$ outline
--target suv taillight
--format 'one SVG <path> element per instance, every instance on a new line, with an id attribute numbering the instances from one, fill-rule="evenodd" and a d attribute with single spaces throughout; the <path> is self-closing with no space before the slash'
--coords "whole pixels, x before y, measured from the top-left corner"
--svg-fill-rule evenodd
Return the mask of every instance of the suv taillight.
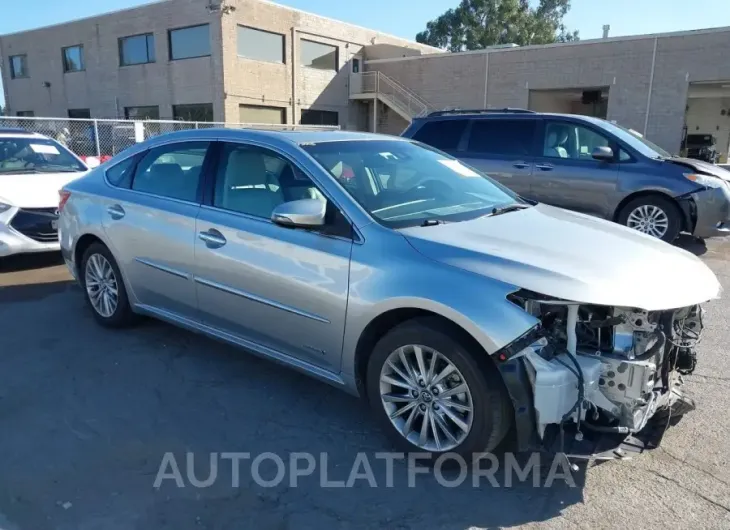
<path id="1" fill-rule="evenodd" d="M 70 197 L 71 196 L 71 192 L 66 190 L 60 190 L 59 193 L 59 202 L 58 209 L 59 213 L 62 211 L 66 203 Z"/>

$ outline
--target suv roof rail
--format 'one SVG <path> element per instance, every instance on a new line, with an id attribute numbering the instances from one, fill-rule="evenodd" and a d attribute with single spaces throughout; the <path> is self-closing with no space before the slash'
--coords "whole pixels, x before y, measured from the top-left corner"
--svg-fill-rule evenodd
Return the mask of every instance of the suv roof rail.
<path id="1" fill-rule="evenodd" d="M 502 113 L 529 114 L 535 114 L 535 111 L 519 108 L 508 108 L 494 109 L 460 109 L 446 110 L 431 112 L 427 117 L 433 117 L 464 114 L 479 114 Z"/>

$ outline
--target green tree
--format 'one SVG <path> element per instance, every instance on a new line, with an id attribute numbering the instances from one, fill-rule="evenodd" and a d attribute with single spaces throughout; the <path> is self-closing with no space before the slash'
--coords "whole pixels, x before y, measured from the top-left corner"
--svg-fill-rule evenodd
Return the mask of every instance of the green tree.
<path id="1" fill-rule="evenodd" d="M 458 7 L 450 9 L 436 19 L 427 23 L 426 30 L 417 34 L 416 40 L 421 43 L 445 49 L 454 52 L 481 49 L 489 46 L 513 43 L 519 45 L 542 44 L 579 40 L 578 31 L 570 31 L 563 25 L 563 19 L 570 7 L 570 0 L 540 0 L 537 6 L 531 8 L 529 0 L 462 0 Z"/>

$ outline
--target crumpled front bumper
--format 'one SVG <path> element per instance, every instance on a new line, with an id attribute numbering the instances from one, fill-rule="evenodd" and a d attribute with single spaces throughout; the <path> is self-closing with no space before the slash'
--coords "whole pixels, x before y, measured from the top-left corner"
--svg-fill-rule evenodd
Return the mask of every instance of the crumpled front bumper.
<path id="1" fill-rule="evenodd" d="M 687 196 L 687 200 L 692 201 L 693 205 L 694 228 L 691 232 L 693 236 L 702 238 L 724 236 L 730 235 L 730 184 L 726 182 L 723 186 L 699 191 L 692 193 Z"/>

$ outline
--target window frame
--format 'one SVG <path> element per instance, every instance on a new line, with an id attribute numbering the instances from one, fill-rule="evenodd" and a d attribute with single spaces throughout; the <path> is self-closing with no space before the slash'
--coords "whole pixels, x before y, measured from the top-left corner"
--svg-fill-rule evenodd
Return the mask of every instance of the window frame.
<path id="1" fill-rule="evenodd" d="M 299 54 L 299 60 L 300 66 L 306 68 L 326 72 L 333 72 L 337 73 L 340 69 L 340 50 L 339 46 L 325 42 L 318 41 L 310 39 L 300 38 Z M 330 47 L 335 49 L 335 65 L 334 69 L 329 69 L 319 68 L 304 64 L 302 53 L 303 48 L 302 43 L 306 42 L 324 46 Z"/>
<path id="2" fill-rule="evenodd" d="M 626 152 L 631 156 L 633 156 L 630 151 L 623 146 L 615 137 L 608 132 L 587 122 L 568 118 L 552 117 L 547 117 L 543 119 L 538 131 L 536 145 L 537 154 L 536 158 L 546 161 L 556 161 L 562 164 L 567 163 L 571 165 L 579 165 L 588 163 L 595 165 L 600 165 L 608 163 L 613 164 L 621 163 L 624 164 L 633 162 L 633 160 L 619 161 L 620 149 Z M 582 159 L 580 158 L 564 158 L 552 157 L 544 155 L 545 136 L 548 126 L 552 123 L 559 123 L 568 126 L 585 128 L 594 134 L 604 137 L 608 140 L 608 146 L 613 150 L 614 156 L 611 161 L 602 161 L 596 160 L 591 157 Z"/>
<path id="3" fill-rule="evenodd" d="M 168 57 L 169 61 L 174 61 L 192 59 L 204 57 L 210 57 L 212 54 L 212 44 L 210 41 L 210 23 L 206 22 L 207 23 L 197 24 L 182 27 L 167 29 L 168 53 Z M 177 58 L 173 57 L 172 34 L 177 31 L 182 31 L 196 28 L 206 26 L 208 27 L 208 53 L 200 55 L 190 56 Z"/>
<path id="4" fill-rule="evenodd" d="M 119 67 L 135 66 L 145 64 L 153 64 L 157 62 L 156 59 L 157 55 L 155 45 L 156 47 L 156 41 L 154 32 L 148 32 L 139 34 L 125 36 L 118 39 L 118 49 Z M 123 43 L 128 39 L 139 38 L 141 37 L 145 37 L 146 50 L 147 54 L 147 61 L 143 62 L 125 63 L 123 60 Z M 152 37 L 152 48 L 154 55 L 154 59 L 150 61 L 150 45 L 149 38 Z"/>
<path id="5" fill-rule="evenodd" d="M 214 122 L 214 108 L 213 103 L 186 103 L 182 104 L 172 104 L 172 119 L 176 121 L 190 122 L 203 123 L 209 123 Z M 180 118 L 179 120 L 176 116 L 176 109 L 180 109 L 182 107 L 207 107 L 210 106 L 210 112 L 211 120 L 208 121 L 204 120 L 191 120 Z"/>
<path id="6" fill-rule="evenodd" d="M 239 109 L 239 122 L 240 120 L 240 108 L 248 108 L 252 109 L 256 108 L 261 109 L 274 109 L 282 111 L 282 116 L 283 120 L 280 124 L 276 124 L 272 123 L 272 125 L 287 125 L 288 115 L 288 108 L 274 105 L 259 105 L 242 103 L 238 105 Z M 255 122 L 240 122 L 243 123 L 257 123 Z"/>
<path id="7" fill-rule="evenodd" d="M 311 173 L 294 160 L 290 155 L 273 146 L 252 141 L 229 139 L 212 142 L 216 145 L 208 152 L 214 160 L 206 174 L 201 207 L 245 219 L 266 223 L 284 230 L 292 230 L 292 228 L 278 225 L 269 218 L 265 218 L 221 207 L 214 204 L 215 192 L 222 155 L 227 144 L 242 146 L 266 151 L 290 164 L 294 169 L 298 170 L 310 180 L 314 186 L 327 200 L 328 208 L 335 208 L 350 227 L 350 236 L 327 233 L 326 226 L 310 228 L 294 228 L 294 230 L 304 231 L 326 237 L 344 240 L 355 243 L 364 241 L 355 224 L 342 207 Z"/>
<path id="8" fill-rule="evenodd" d="M 74 45 L 68 46 L 61 48 L 62 54 L 63 74 L 70 73 L 82 72 L 86 70 L 84 47 L 84 44 L 78 44 Z M 70 69 L 66 54 L 68 50 L 75 49 L 73 48 L 78 48 L 80 51 L 79 58 L 80 56 L 80 69 Z"/>
<path id="9" fill-rule="evenodd" d="M 22 110 L 20 111 L 16 111 L 15 116 L 18 117 L 35 117 L 35 112 L 32 110 Z"/>
<path id="10" fill-rule="evenodd" d="M 27 54 L 16 54 L 8 57 L 8 61 L 10 66 L 10 79 L 22 79 L 30 77 L 28 65 L 28 58 Z M 23 75 L 17 75 L 13 60 L 20 57 L 24 67 Z"/>
<path id="11" fill-rule="evenodd" d="M 249 60 L 272 64 L 287 64 L 286 57 L 287 59 L 286 46 L 286 35 L 278 32 L 266 30 L 242 24 L 237 24 L 236 43 L 236 47 L 237 57 Z M 245 55 L 241 55 L 239 51 L 239 29 L 244 29 L 276 36 L 281 37 L 282 51 L 281 61 L 271 61 L 259 58 L 250 57 Z"/>
<path id="12" fill-rule="evenodd" d="M 127 189 L 128 191 L 150 197 L 176 202 L 183 204 L 201 205 L 203 200 L 203 194 L 210 170 L 210 166 L 213 162 L 214 147 L 217 142 L 211 139 L 192 139 L 181 141 L 172 141 L 155 145 L 127 157 L 111 167 L 115 167 L 132 157 L 138 157 L 133 163 L 133 169 L 131 177 L 127 186 L 120 189 Z M 198 183 L 195 200 L 192 201 L 164 195 L 161 195 L 142 190 L 134 189 L 134 181 L 137 176 L 140 162 L 153 151 L 161 148 L 175 150 L 180 146 L 188 144 L 197 144 L 200 143 L 208 143 L 198 179 Z M 112 187 L 121 188 L 110 183 L 106 173 L 110 168 L 104 173 L 106 183 Z"/>
<path id="13" fill-rule="evenodd" d="M 299 125 L 310 125 L 333 126 L 340 126 L 339 120 L 340 116 L 338 111 L 327 110 L 325 109 L 307 108 L 309 109 L 300 109 L 300 114 Z M 304 114 L 309 112 L 320 113 L 334 114 L 336 118 L 336 124 L 332 125 L 321 123 L 310 123 L 304 124 L 303 122 Z M 324 115 L 320 114 L 320 117 Z"/>
<path id="14" fill-rule="evenodd" d="M 90 108 L 75 108 L 73 109 L 67 109 L 67 115 L 69 119 L 91 119 L 91 115 Z M 79 112 L 80 111 L 85 111 L 85 113 L 88 113 L 88 117 L 80 118 L 72 116 L 73 115 L 70 114 Z"/>
<path id="15" fill-rule="evenodd" d="M 160 119 L 159 105 L 134 105 L 130 106 L 124 106 L 124 119 L 130 121 L 159 121 Z M 129 109 L 145 109 L 149 109 L 153 108 L 157 109 L 157 118 L 151 119 L 146 118 L 142 119 L 135 118 L 129 117 Z"/>

